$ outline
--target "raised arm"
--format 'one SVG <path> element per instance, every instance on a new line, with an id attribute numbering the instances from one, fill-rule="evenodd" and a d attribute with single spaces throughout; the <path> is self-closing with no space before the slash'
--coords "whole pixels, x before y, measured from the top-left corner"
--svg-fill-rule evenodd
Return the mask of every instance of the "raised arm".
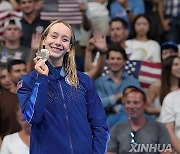
<path id="1" fill-rule="evenodd" d="M 106 58 L 106 53 L 108 49 L 105 36 L 104 36 L 101 34 L 97 32 L 95 33 L 94 34 L 94 35 L 92 39 L 92 42 L 90 43 L 93 43 L 95 48 L 99 51 L 100 54 L 99 55 L 97 62 L 98 63 L 87 72 L 87 73 L 91 78 L 95 80 L 96 78 L 100 76 L 103 70 Z"/>
<path id="2" fill-rule="evenodd" d="M 47 66 L 44 61 L 41 58 L 37 57 L 34 59 L 35 63 L 35 69 L 37 72 L 34 71 L 34 72 L 21 78 L 21 79 L 18 83 L 18 90 L 17 92 L 21 108 L 22 113 L 24 118 L 30 123 L 39 123 L 41 120 L 43 116 L 45 109 L 45 103 L 47 98 L 46 98 L 48 91 L 48 74 L 49 70 Z"/>
<path id="3" fill-rule="evenodd" d="M 88 43 L 85 50 L 85 61 L 84 68 L 85 72 L 87 72 L 91 70 L 94 66 L 93 65 L 92 53 L 95 48 L 94 41 L 94 40 L 92 37 L 88 42 Z"/>
<path id="4" fill-rule="evenodd" d="M 163 0 L 158 0 L 158 12 L 160 19 L 162 27 L 164 31 L 169 31 L 170 30 L 170 26 L 169 25 L 170 21 L 165 19 L 163 9 Z"/>

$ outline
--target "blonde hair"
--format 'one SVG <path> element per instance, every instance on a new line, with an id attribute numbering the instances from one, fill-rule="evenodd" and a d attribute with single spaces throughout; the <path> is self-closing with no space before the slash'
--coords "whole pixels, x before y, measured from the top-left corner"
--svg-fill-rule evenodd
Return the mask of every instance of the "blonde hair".
<path id="1" fill-rule="evenodd" d="M 53 22 L 44 30 L 44 32 L 42 34 L 39 46 L 39 52 L 43 47 L 43 41 L 48 34 L 51 27 L 56 24 L 58 23 L 62 23 L 67 26 L 70 30 L 72 35 L 71 34 L 71 39 L 70 43 L 71 43 L 70 51 L 65 53 L 63 61 L 64 68 L 65 70 L 65 74 L 66 74 L 69 81 L 75 88 L 77 88 L 79 84 L 79 80 L 78 80 L 76 67 L 75 60 L 75 37 L 72 29 L 70 25 L 67 23 L 61 20 L 57 20 Z"/>

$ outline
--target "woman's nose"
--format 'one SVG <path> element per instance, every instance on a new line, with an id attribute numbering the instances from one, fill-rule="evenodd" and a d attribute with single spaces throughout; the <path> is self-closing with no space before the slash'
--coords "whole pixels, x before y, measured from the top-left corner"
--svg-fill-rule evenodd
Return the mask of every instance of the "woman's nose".
<path id="1" fill-rule="evenodd" d="M 60 46 L 61 44 L 62 46 L 62 40 L 60 39 L 56 39 L 55 42 L 55 44 Z"/>

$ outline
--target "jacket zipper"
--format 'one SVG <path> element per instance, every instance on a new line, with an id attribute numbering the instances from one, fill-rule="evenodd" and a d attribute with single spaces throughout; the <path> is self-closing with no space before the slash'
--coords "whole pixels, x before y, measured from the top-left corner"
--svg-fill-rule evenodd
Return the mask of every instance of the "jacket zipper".
<path id="1" fill-rule="evenodd" d="M 71 153 L 74 154 L 72 143 L 71 135 L 70 130 L 69 120 L 67 112 L 67 108 L 65 102 L 63 101 L 63 105 L 65 110 L 65 115 L 68 127 L 68 134 L 70 143 Z M 60 81 L 58 79 L 59 86 L 62 96 L 63 100 L 64 100 L 65 100 L 64 95 Z"/>

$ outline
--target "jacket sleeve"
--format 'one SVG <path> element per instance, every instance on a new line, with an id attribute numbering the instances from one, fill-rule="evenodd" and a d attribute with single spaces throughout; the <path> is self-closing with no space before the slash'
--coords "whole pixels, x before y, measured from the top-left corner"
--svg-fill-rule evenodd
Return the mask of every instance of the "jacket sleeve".
<path id="1" fill-rule="evenodd" d="M 39 74 L 37 78 L 36 77 L 32 78 L 29 75 L 22 77 L 18 84 L 19 88 L 17 91 L 18 97 L 20 104 L 22 114 L 25 119 L 30 123 L 39 123 L 41 120 L 43 116 L 43 114 L 45 110 L 45 106 L 46 98 L 48 90 L 48 77 L 44 75 Z"/>
<path id="2" fill-rule="evenodd" d="M 109 140 L 109 129 L 107 124 L 107 120 L 104 109 L 102 105 L 101 101 L 97 93 L 94 85 L 91 79 L 88 83 L 87 100 L 87 108 L 88 114 L 87 112 L 89 122 L 92 130 L 93 140 L 93 154 L 105 154 L 107 149 L 107 144 Z"/>

